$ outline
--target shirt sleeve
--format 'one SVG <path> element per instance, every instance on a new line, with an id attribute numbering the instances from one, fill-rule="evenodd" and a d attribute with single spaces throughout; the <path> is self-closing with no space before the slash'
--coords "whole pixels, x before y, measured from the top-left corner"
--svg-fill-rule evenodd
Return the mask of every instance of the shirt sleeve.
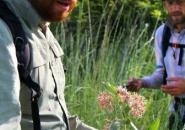
<path id="1" fill-rule="evenodd" d="M 164 24 L 162 25 L 156 30 L 154 44 L 155 57 L 156 61 L 156 68 L 154 72 L 150 75 L 143 78 L 144 84 L 145 87 L 152 88 L 158 88 L 162 85 L 163 81 L 164 69 L 163 61 L 162 48 L 162 38 L 164 26 Z"/>
<path id="2" fill-rule="evenodd" d="M 16 52 L 11 33 L 8 27 L 5 23 L 5 22 L 0 19 L 0 129 L 7 130 L 20 130 L 21 111 L 20 106 L 19 96 L 20 88 L 20 83 L 19 76 L 17 68 L 17 63 Z"/>

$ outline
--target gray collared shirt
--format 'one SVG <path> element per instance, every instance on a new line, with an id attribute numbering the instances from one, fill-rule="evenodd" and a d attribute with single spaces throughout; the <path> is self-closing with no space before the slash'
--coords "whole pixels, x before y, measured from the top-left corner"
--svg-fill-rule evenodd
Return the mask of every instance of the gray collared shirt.
<path id="1" fill-rule="evenodd" d="M 66 130 L 66 126 L 67 124 L 64 120 L 64 112 L 68 117 L 71 130 L 96 130 L 96 129 L 87 125 L 82 122 L 75 116 L 70 116 L 68 113 L 64 97 L 65 82 L 65 78 L 64 74 L 63 65 L 61 61 L 61 56 L 64 54 L 62 49 L 50 30 L 47 26 L 47 24 L 43 34 L 41 30 L 41 25 L 46 22 L 40 17 L 32 7 L 28 0 L 4 0 L 8 5 L 11 10 L 15 13 L 21 22 L 23 27 L 29 43 L 31 47 L 31 62 L 30 67 L 31 71 L 30 75 L 33 81 L 39 84 L 42 93 L 39 99 L 39 111 L 41 122 L 42 130 Z M 27 86 L 20 82 L 17 67 L 17 60 L 15 48 L 13 41 L 12 35 L 8 27 L 5 22 L 0 19 L 0 107 L 0 130 L 33 130 L 33 125 L 31 112 L 30 91 Z M 57 89 L 57 93 L 55 93 L 54 89 Z M 61 108 L 60 103 L 62 105 L 63 111 Z"/>
<path id="2" fill-rule="evenodd" d="M 42 91 L 42 93 L 39 99 L 39 112 L 41 121 L 42 129 L 45 130 L 66 130 L 66 122 L 64 122 L 63 115 L 68 113 L 67 110 L 64 97 L 65 79 L 61 57 L 64 54 L 59 44 L 47 26 L 46 30 L 44 35 L 42 32 L 39 25 L 43 24 L 43 21 L 32 7 L 30 3 L 26 0 L 7 0 L 8 5 L 11 10 L 15 13 L 21 22 L 23 27 L 32 51 L 31 54 L 31 66 L 30 64 L 31 74 L 30 72 L 31 77 L 34 82 L 38 83 Z M 30 99 L 31 93 L 27 86 L 20 82 L 18 74 L 17 65 L 17 61 L 15 49 L 11 33 L 4 21 L 0 20 L 0 72 L 0 86 L 1 90 L 0 103 L 1 106 L 0 111 L 0 129 L 17 130 L 23 129 L 24 130 L 32 130 L 33 128 L 31 106 Z M 58 93 L 53 92 L 57 87 Z M 60 104 L 62 104 L 64 111 L 61 108 Z M 59 102 L 57 99 L 58 96 Z"/>

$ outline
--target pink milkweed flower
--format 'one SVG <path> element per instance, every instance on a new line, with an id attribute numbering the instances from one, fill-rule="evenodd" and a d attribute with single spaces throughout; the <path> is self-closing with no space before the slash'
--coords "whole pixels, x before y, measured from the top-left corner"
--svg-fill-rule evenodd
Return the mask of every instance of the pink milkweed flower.
<path id="1" fill-rule="evenodd" d="M 101 108 L 108 110 L 110 112 L 114 111 L 113 110 L 112 99 L 112 95 L 107 92 L 103 92 L 99 94 L 97 100 L 98 98 L 98 102 Z"/>
<path id="2" fill-rule="evenodd" d="M 137 117 L 141 117 L 145 112 L 145 98 L 142 96 L 135 93 L 130 97 L 129 103 L 128 101 L 129 106 L 131 109 L 131 111 L 130 111 L 133 116 Z"/>
<path id="3" fill-rule="evenodd" d="M 120 87 L 118 87 L 117 92 L 118 95 L 123 103 L 126 103 L 124 102 L 128 103 L 130 96 L 130 94 L 127 90 L 127 89 Z"/>

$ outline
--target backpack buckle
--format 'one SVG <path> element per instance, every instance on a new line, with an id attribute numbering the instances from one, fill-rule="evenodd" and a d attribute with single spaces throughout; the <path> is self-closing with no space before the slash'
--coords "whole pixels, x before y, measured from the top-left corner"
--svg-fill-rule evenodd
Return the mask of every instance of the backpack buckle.
<path id="1" fill-rule="evenodd" d="M 180 46 L 176 43 L 174 43 L 173 46 L 174 48 L 178 48 Z"/>

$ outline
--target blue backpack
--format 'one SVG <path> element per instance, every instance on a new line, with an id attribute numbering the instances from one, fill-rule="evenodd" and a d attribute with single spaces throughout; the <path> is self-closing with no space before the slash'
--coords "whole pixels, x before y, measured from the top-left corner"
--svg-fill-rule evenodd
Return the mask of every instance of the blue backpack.
<path id="1" fill-rule="evenodd" d="M 30 61 L 31 57 L 30 52 L 31 47 L 30 46 L 25 35 L 25 33 L 19 20 L 11 11 L 7 6 L 5 2 L 1 0 L 0 5 L 0 17 L 8 26 L 12 34 L 16 50 L 16 54 L 18 62 L 18 67 L 19 75 L 21 82 L 25 83 L 29 88 L 31 92 L 31 98 L 30 96 L 32 113 L 33 124 L 34 130 L 41 130 L 40 120 L 39 113 L 38 103 L 38 99 L 40 96 L 40 86 L 32 80 L 29 74 L 30 73 L 30 69 L 29 64 L 30 66 Z"/>

